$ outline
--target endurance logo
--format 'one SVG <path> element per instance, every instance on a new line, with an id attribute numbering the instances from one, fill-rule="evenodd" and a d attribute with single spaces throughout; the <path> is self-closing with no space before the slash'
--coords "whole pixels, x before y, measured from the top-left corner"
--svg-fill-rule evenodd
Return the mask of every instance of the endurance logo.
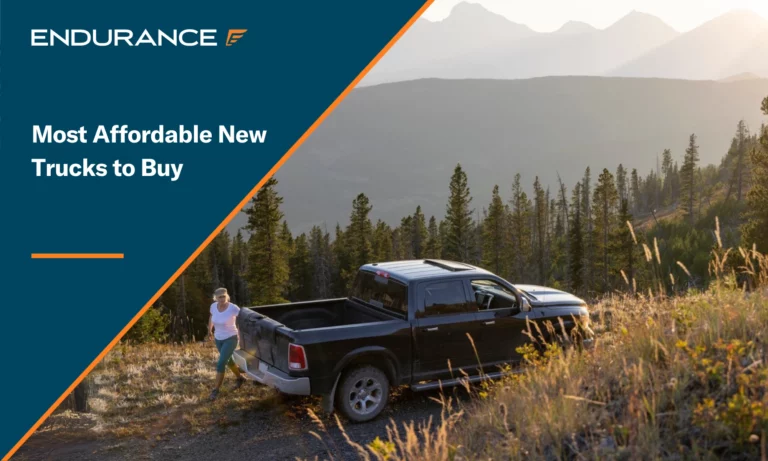
<path id="1" fill-rule="evenodd" d="M 227 37 L 226 44 L 227 47 L 237 42 L 247 31 L 247 29 L 230 29 Z"/>
<path id="2" fill-rule="evenodd" d="M 56 46 L 75 47 L 94 46 L 101 47 L 124 46 L 135 47 L 140 46 L 165 47 L 191 47 L 218 46 L 217 29 L 199 29 L 147 30 L 135 31 L 128 29 L 66 29 L 62 30 L 44 29 L 31 29 L 31 47 L 51 47 Z M 237 42 L 246 33 L 248 29 L 229 29 L 225 44 L 228 47 Z"/>

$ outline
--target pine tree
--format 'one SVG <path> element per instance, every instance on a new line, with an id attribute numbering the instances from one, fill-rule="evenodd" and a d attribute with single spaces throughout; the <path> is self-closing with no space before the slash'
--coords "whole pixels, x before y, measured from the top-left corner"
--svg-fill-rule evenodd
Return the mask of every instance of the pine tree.
<path id="1" fill-rule="evenodd" d="M 284 241 L 287 254 L 290 256 L 293 251 L 293 247 L 294 243 L 292 234 L 288 225 L 284 219 L 280 233 L 280 238 Z"/>
<path id="2" fill-rule="evenodd" d="M 285 257 L 288 263 L 289 269 L 289 277 L 284 290 L 283 297 L 288 300 L 294 300 L 291 297 L 292 288 L 291 284 L 292 282 L 290 264 L 292 258 L 295 250 L 293 236 L 287 223 L 284 219 L 280 233 L 280 238 L 284 241 Z"/>
<path id="3" fill-rule="evenodd" d="M 569 229 L 569 207 L 567 195 L 567 187 L 558 174 L 559 191 L 558 202 L 558 212 L 564 226 L 564 233 L 567 234 Z"/>
<path id="4" fill-rule="evenodd" d="M 478 219 L 474 221 L 474 226 L 472 240 L 471 256 L 469 262 L 470 264 L 477 265 L 482 265 L 483 243 L 483 230 L 482 221 L 478 215 Z"/>
<path id="5" fill-rule="evenodd" d="M 649 210 L 655 213 L 656 209 L 661 206 L 660 199 L 661 201 L 661 193 L 662 183 L 660 178 L 655 171 L 651 170 L 645 180 L 641 183 L 643 187 L 643 200 Z"/>
<path id="6" fill-rule="evenodd" d="M 413 221 L 412 216 L 406 216 L 401 219 L 401 221 L 398 234 L 402 242 L 402 259 L 410 260 L 414 258 L 414 251 L 412 235 L 413 235 Z"/>
<path id="7" fill-rule="evenodd" d="M 171 341 L 185 342 L 192 337 L 192 332 L 187 311 L 187 303 L 184 297 L 184 289 L 185 282 L 188 277 L 185 270 L 161 296 L 159 300 L 159 305 L 167 310 L 170 316 L 169 337 Z M 129 337 L 134 336 L 129 333 Z"/>
<path id="8" fill-rule="evenodd" d="M 610 290 L 609 272 L 611 267 L 612 251 L 610 238 L 616 230 L 616 211 L 618 196 L 613 177 L 609 170 L 604 169 L 594 190 L 594 235 L 595 253 L 598 257 L 595 265 L 602 278 L 600 287 L 604 292 Z"/>
<path id="9" fill-rule="evenodd" d="M 505 240 L 506 226 L 504 205 L 499 193 L 499 186 L 495 185 L 492 192 L 492 197 L 486 219 L 483 222 L 483 253 L 482 260 L 483 266 L 497 274 L 501 274 L 505 271 L 506 255 Z"/>
<path id="10" fill-rule="evenodd" d="M 661 167 L 663 176 L 662 197 L 662 204 L 667 205 L 672 201 L 671 193 L 673 166 L 673 161 L 670 149 L 665 149 L 662 154 L 662 162 Z"/>
<path id="11" fill-rule="evenodd" d="M 351 254 L 350 247 L 347 240 L 347 236 L 337 222 L 332 248 L 333 259 L 332 274 L 332 291 L 335 296 L 344 296 L 348 293 L 347 280 L 352 269 Z"/>
<path id="12" fill-rule="evenodd" d="M 212 284 L 217 287 L 224 286 L 231 290 L 233 286 L 233 270 L 231 261 L 230 238 L 228 231 L 225 229 L 217 235 L 211 243 L 210 247 L 210 268 L 212 280 Z"/>
<path id="13" fill-rule="evenodd" d="M 207 323 L 211 301 L 211 294 L 215 288 L 212 284 L 212 279 L 210 259 L 211 250 L 209 246 L 193 261 L 177 280 L 177 298 L 179 302 L 179 315 L 171 315 L 171 339 L 178 341 L 194 340 L 194 338 L 203 338 L 207 330 Z M 174 331 L 177 325 L 180 331 L 186 331 L 179 337 Z"/>
<path id="14" fill-rule="evenodd" d="M 309 253 L 312 276 L 312 298 L 317 299 L 326 299 L 330 297 L 332 292 L 332 253 L 329 234 L 325 232 L 318 226 L 313 226 L 310 232 L 309 239 Z"/>
<path id="15" fill-rule="evenodd" d="M 281 221 L 283 217 L 280 207 L 283 201 L 275 189 L 277 181 L 274 177 L 269 179 L 252 200 L 250 207 L 244 210 L 248 217 L 248 222 L 246 229 L 253 234 L 249 242 L 249 267 L 248 282 L 253 302 L 257 304 L 268 304 L 285 302 L 283 295 L 288 282 L 289 272 L 285 237 L 282 233 Z"/>
<path id="16" fill-rule="evenodd" d="M 372 207 L 367 196 L 361 193 L 357 196 L 353 202 L 353 208 L 350 218 L 350 223 L 345 234 L 346 244 L 348 247 L 350 259 L 350 264 L 342 274 L 345 287 L 349 289 L 356 274 L 360 266 L 371 262 L 373 258 L 373 247 L 372 243 L 373 233 L 373 228 L 369 216 Z"/>
<path id="17" fill-rule="evenodd" d="M 695 208 L 697 191 L 696 190 L 696 181 L 697 173 L 696 166 L 699 159 L 698 148 L 696 144 L 696 134 L 691 134 L 681 170 L 682 190 L 683 199 L 681 202 L 681 207 L 691 226 L 693 227 L 695 223 Z"/>
<path id="18" fill-rule="evenodd" d="M 675 203 L 679 201 L 680 195 L 680 173 L 679 166 L 677 162 L 675 162 L 672 171 L 670 181 L 670 187 L 671 203 Z"/>
<path id="19" fill-rule="evenodd" d="M 534 222 L 533 232 L 534 238 L 534 251 L 536 256 L 537 280 L 539 284 L 545 284 L 547 279 L 547 273 L 546 269 L 548 265 L 546 258 L 547 239 L 547 217 L 548 205 L 545 193 L 537 175 L 534 182 Z"/>
<path id="20" fill-rule="evenodd" d="M 768 253 L 768 132 L 763 126 L 761 129 L 760 146 L 753 147 L 750 152 L 750 158 L 752 173 L 752 186 L 747 195 L 747 208 L 746 217 L 748 221 L 744 224 L 742 241 L 746 247 L 751 248 L 754 244 L 759 252 Z M 768 96 L 762 102 L 762 113 L 768 116 Z"/>
<path id="21" fill-rule="evenodd" d="M 736 189 L 737 202 L 741 202 L 744 186 L 744 173 L 749 167 L 746 165 L 751 156 L 747 154 L 749 138 L 749 133 L 744 120 L 740 120 L 737 126 L 737 132 L 734 141 L 735 152 L 730 152 L 735 159 L 734 163 L 728 189 L 726 196 L 726 201 L 730 198 L 733 189 Z"/>
<path id="22" fill-rule="evenodd" d="M 231 251 L 231 258 L 233 270 L 233 281 L 231 291 L 231 296 L 234 303 L 240 305 L 246 305 L 250 304 L 250 300 L 247 285 L 247 270 L 248 250 L 247 245 L 242 236 L 242 233 L 239 229 L 233 241 Z"/>
<path id="23" fill-rule="evenodd" d="M 408 251 L 406 248 L 407 244 L 406 239 L 402 234 L 402 230 L 400 227 L 396 227 L 396 228 L 392 230 L 392 260 L 402 260 L 406 259 L 406 255 Z"/>
<path id="24" fill-rule="evenodd" d="M 584 248 L 581 198 L 582 194 L 581 187 L 581 183 L 577 182 L 572 192 L 571 219 L 569 238 L 570 253 L 569 262 L 569 277 L 571 286 L 574 291 L 578 293 L 583 289 Z"/>
<path id="25" fill-rule="evenodd" d="M 628 199 L 629 193 L 627 185 L 627 171 L 621 163 L 617 168 L 616 175 L 616 186 L 620 202 Z"/>
<path id="26" fill-rule="evenodd" d="M 560 258 L 555 264 L 558 266 L 552 270 L 561 274 L 566 285 L 570 284 L 570 272 L 567 267 L 570 260 L 570 221 L 569 206 L 567 194 L 567 187 L 558 174 L 559 190 L 557 208 L 557 221 L 559 228 L 555 234 L 559 237 L 560 253 Z"/>
<path id="27" fill-rule="evenodd" d="M 436 259 L 441 258 L 441 239 L 439 233 L 439 228 L 436 220 L 434 216 L 431 216 L 428 227 L 428 236 L 425 254 L 425 258 Z"/>
<path id="28" fill-rule="evenodd" d="M 373 243 L 374 259 L 378 262 L 384 262 L 393 260 L 392 235 L 392 231 L 389 225 L 378 219 L 374 230 Z"/>
<path id="29" fill-rule="evenodd" d="M 583 225 L 583 251 L 584 255 L 583 268 L 583 284 L 588 288 L 593 285 L 595 258 L 594 238 L 593 229 L 593 211 L 591 201 L 592 196 L 591 179 L 591 169 L 587 166 L 581 183 L 582 201 L 582 208 L 581 217 Z"/>
<path id="30" fill-rule="evenodd" d="M 425 217 L 419 204 L 416 209 L 411 222 L 411 237 L 413 257 L 416 259 L 424 259 L 426 251 L 426 247 L 428 238 L 428 234 Z"/>
<path id="31" fill-rule="evenodd" d="M 749 165 L 751 157 L 747 152 L 749 143 L 749 132 L 744 121 L 742 119 L 738 125 L 738 132 L 739 146 L 737 162 L 734 172 L 736 178 L 737 196 L 737 203 L 741 202 L 745 185 L 745 173 L 751 169 L 751 165 Z"/>
<path id="32" fill-rule="evenodd" d="M 617 244 L 617 250 L 616 257 L 619 269 L 624 271 L 629 283 L 628 290 L 633 291 L 633 280 L 635 277 L 635 254 L 638 248 L 633 239 L 628 223 L 632 222 L 633 218 L 629 211 L 628 203 L 626 199 L 621 201 L 615 240 Z"/>
<path id="33" fill-rule="evenodd" d="M 532 261 L 532 242 L 531 229 L 532 205 L 521 185 L 521 176 L 518 172 L 515 176 L 512 188 L 510 227 L 512 254 L 510 273 L 512 279 L 520 283 L 527 281 L 531 281 L 529 265 Z"/>
<path id="34" fill-rule="evenodd" d="M 439 247 L 440 249 L 440 258 L 446 259 L 446 251 L 445 249 L 447 244 L 448 224 L 445 220 L 440 220 L 438 226 L 440 241 Z"/>
<path id="35" fill-rule="evenodd" d="M 313 271 L 308 242 L 306 234 L 302 233 L 294 241 L 294 251 L 289 260 L 290 276 L 290 285 L 289 299 L 293 301 L 301 301 L 310 300 L 312 296 Z"/>
<path id="36" fill-rule="evenodd" d="M 632 209 L 636 212 L 643 210 L 641 195 L 641 187 L 639 175 L 636 169 L 633 169 L 631 173 L 630 185 L 631 191 L 631 199 Z"/>
<path id="37" fill-rule="evenodd" d="M 287 223 L 284 219 L 280 233 L 280 238 L 284 241 L 285 257 L 289 265 L 289 278 L 286 284 L 284 294 L 283 292 L 283 297 L 288 300 L 292 300 L 290 294 L 292 290 L 291 284 L 292 280 L 290 274 L 290 263 L 295 249 L 293 236 Z"/>
<path id="38" fill-rule="evenodd" d="M 567 281 L 568 277 L 564 261 L 567 261 L 566 249 L 567 243 L 567 236 L 565 223 L 560 212 L 559 200 L 550 200 L 550 210 L 548 214 L 549 226 L 548 248 L 550 249 L 548 254 L 549 266 L 547 269 L 552 284 L 556 286 Z"/>
<path id="39" fill-rule="evenodd" d="M 462 262 L 470 262 L 472 258 L 475 228 L 473 217 L 474 210 L 469 207 L 472 200 L 466 174 L 459 163 L 455 169 L 450 182 L 450 195 L 446 210 L 446 215 L 445 219 L 447 228 L 445 238 L 444 253 L 447 258 Z"/>

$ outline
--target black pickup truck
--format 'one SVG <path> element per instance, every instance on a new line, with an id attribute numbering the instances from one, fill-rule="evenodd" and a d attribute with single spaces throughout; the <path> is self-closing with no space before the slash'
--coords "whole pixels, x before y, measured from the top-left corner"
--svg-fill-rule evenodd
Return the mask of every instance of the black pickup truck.
<path id="1" fill-rule="evenodd" d="M 539 324 L 541 331 L 546 332 L 546 322 L 550 321 L 561 329 L 560 322 L 570 331 L 578 327 L 587 341 L 591 340 L 586 303 L 579 298 L 555 289 L 526 285 L 513 285 L 486 270 L 465 264 L 441 260 L 416 260 L 363 265 L 359 270 L 348 298 L 242 308 L 236 322 L 240 332 L 240 345 L 232 357 L 248 378 L 290 394 L 323 396 L 323 408 L 331 412 L 334 405 L 350 420 L 360 422 L 375 418 L 387 404 L 391 386 L 408 385 L 416 391 L 459 384 L 463 379 L 472 382 L 501 376 L 503 364 L 516 364 L 522 359 L 515 350 L 531 340 L 522 332 L 528 329 L 527 320 Z"/>

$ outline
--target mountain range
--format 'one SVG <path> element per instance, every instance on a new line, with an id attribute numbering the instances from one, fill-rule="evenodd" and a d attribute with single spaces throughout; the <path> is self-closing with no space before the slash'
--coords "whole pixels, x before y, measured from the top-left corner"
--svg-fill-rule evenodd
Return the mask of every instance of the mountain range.
<path id="1" fill-rule="evenodd" d="M 597 29 L 585 23 L 568 22 L 555 32 L 541 33 L 489 11 L 479 4 L 462 2 L 456 5 L 446 19 L 433 22 L 420 18 L 365 78 L 362 85 L 436 77 L 456 79 L 471 78 L 514 79 L 547 76 L 575 75 L 645 77 L 704 80 L 716 80 L 747 72 L 768 76 L 768 21 L 757 14 L 747 10 L 735 10 L 718 17 L 688 32 L 680 34 L 655 16 L 633 11 L 605 29 Z"/>
<path id="2" fill-rule="evenodd" d="M 681 163 L 690 133 L 697 133 L 701 165 L 718 164 L 728 149 L 739 119 L 744 119 L 754 133 L 764 121 L 759 105 L 768 92 L 768 80 L 749 78 L 728 82 L 602 77 L 549 77 L 515 80 L 454 80 L 426 79 L 356 88 L 277 173 L 278 191 L 284 198 L 283 210 L 291 229 L 300 233 L 315 225 L 326 225 L 331 232 L 337 222 L 346 225 L 355 195 L 365 192 L 372 201 L 374 219 L 381 218 L 394 225 L 421 205 L 426 215 L 442 218 L 449 193 L 448 182 L 456 164 L 460 162 L 467 172 L 477 214 L 489 203 L 493 185 L 499 184 L 503 197 L 508 198 L 514 175 L 519 172 L 529 194 L 536 176 L 555 193 L 559 175 L 570 189 L 589 165 L 592 169 L 593 182 L 604 167 L 614 172 L 619 163 L 646 176 L 655 166 L 664 148 L 671 148 L 675 160 Z M 232 232 L 246 222 L 242 213 L 229 227 Z"/>

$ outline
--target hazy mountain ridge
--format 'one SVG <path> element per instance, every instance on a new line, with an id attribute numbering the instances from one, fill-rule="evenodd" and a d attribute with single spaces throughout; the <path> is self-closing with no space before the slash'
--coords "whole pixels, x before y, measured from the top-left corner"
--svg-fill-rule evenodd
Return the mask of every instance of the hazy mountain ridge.
<path id="1" fill-rule="evenodd" d="M 577 21 L 568 21 L 556 31 L 552 32 L 554 34 L 566 35 L 570 35 L 595 32 L 597 29 L 589 24 L 583 22 Z"/>
<path id="2" fill-rule="evenodd" d="M 379 63 L 363 81 L 363 85 L 427 78 L 481 78 L 510 79 L 565 75 L 649 77 L 713 80 L 745 72 L 768 75 L 768 61 L 759 59 L 768 53 L 768 21 L 755 13 L 737 10 L 727 13 L 681 35 L 654 15 L 633 11 L 602 31 L 582 22 L 570 21 L 553 33 L 540 33 L 487 10 L 479 4 L 459 3 L 444 20 L 435 22 L 420 19 Z"/>
<path id="3" fill-rule="evenodd" d="M 738 121 L 743 118 L 755 132 L 763 120 L 759 109 L 762 98 L 768 95 L 768 80 L 761 79 L 727 82 L 591 77 L 549 77 L 524 80 L 449 80 L 429 79 L 358 88 L 347 98 L 277 174 L 279 192 L 285 197 L 283 212 L 293 231 L 307 231 L 312 225 L 326 223 L 331 231 L 337 222 L 346 223 L 353 198 L 361 192 L 368 194 L 374 207 L 372 216 L 394 224 L 421 204 L 425 214 L 442 217 L 448 195 L 448 183 L 452 170 L 459 161 L 467 172 L 478 213 L 488 201 L 494 184 L 498 184 L 506 200 L 515 173 L 520 173 L 529 192 L 536 175 L 555 192 L 558 172 L 570 188 L 581 176 L 586 166 L 591 166 L 595 179 L 604 166 L 614 171 L 619 162 L 645 176 L 655 165 L 664 148 L 671 148 L 676 161 L 681 161 L 690 133 L 698 134 L 702 165 L 719 163 L 729 146 Z M 245 222 L 242 215 L 229 228 L 234 229 Z"/>
<path id="4" fill-rule="evenodd" d="M 619 76 L 677 78 L 702 80 L 709 79 L 719 79 L 738 73 L 749 72 L 763 74 L 768 68 L 759 49 L 768 50 L 768 20 L 750 11 L 735 10 L 718 17 L 621 66 L 609 74 Z"/>

